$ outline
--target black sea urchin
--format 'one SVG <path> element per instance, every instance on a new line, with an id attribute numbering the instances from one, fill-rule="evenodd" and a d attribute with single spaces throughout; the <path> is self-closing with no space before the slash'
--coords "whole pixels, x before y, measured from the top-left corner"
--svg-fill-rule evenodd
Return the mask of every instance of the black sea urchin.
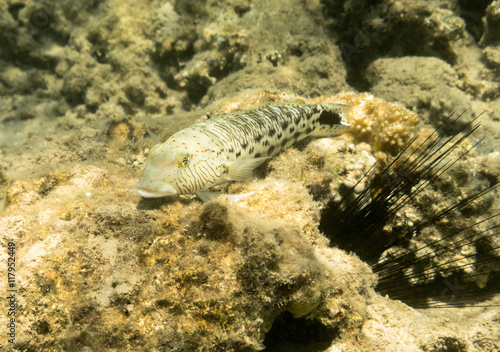
<path id="1" fill-rule="evenodd" d="M 351 201 L 331 201 L 322 212 L 320 230 L 331 239 L 333 245 L 355 253 L 370 264 L 379 277 L 376 290 L 415 307 L 430 307 L 478 305 L 491 295 L 500 292 L 500 215 L 494 202 L 498 197 L 495 192 L 499 185 L 498 180 L 475 172 L 470 166 L 470 151 L 482 141 L 470 146 L 468 139 L 479 127 L 478 117 L 464 124 L 460 117 L 448 118 L 437 131 L 421 134 L 413 139 L 402 152 L 385 166 L 374 165 L 357 184 L 364 185 L 364 190 L 356 196 L 347 194 L 344 198 Z"/>

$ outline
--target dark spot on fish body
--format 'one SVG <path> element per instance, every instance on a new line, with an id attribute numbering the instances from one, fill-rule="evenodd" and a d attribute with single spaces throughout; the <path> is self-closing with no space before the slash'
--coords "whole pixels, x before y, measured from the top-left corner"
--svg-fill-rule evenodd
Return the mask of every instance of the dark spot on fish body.
<path id="1" fill-rule="evenodd" d="M 241 144 L 242 149 L 245 150 L 246 150 L 246 149 L 248 146 L 248 142 L 245 142 Z"/>
<path id="2" fill-rule="evenodd" d="M 239 157 L 241 155 L 241 151 L 239 151 L 234 155 L 237 157 Z"/>
<path id="3" fill-rule="evenodd" d="M 276 147 L 272 146 L 268 149 L 268 152 L 267 150 L 268 155 L 271 155 L 274 150 L 274 148 Z M 286 140 L 282 141 L 285 142 L 286 145 Z"/>
<path id="4" fill-rule="evenodd" d="M 333 126 L 341 123 L 341 116 L 337 113 L 333 111 L 325 110 L 321 112 L 319 119 L 319 123 L 325 125 Z"/>
<path id="5" fill-rule="evenodd" d="M 270 142 L 269 144 L 269 140 L 265 140 L 263 143 L 263 146 L 269 146 Z"/>
<path id="6" fill-rule="evenodd" d="M 228 151 L 230 153 L 234 153 L 234 148 L 231 147 Z"/>
<path id="7" fill-rule="evenodd" d="M 260 142 L 263 137 L 263 135 L 258 135 L 255 137 L 255 141 L 257 142 Z"/>
<path id="8" fill-rule="evenodd" d="M 293 136 L 295 139 L 298 139 L 302 133 L 297 131 Z"/>
<path id="9" fill-rule="evenodd" d="M 295 131 L 295 127 L 291 127 L 289 130 L 289 132 L 290 134 L 294 132 Z"/>
<path id="10" fill-rule="evenodd" d="M 256 153 L 255 156 L 255 158 L 257 158 L 261 157 L 261 153 Z"/>
<path id="11" fill-rule="evenodd" d="M 282 133 L 281 132 L 277 134 L 277 138 L 278 140 L 282 138 Z"/>
<path id="12" fill-rule="evenodd" d="M 275 135 L 276 131 L 274 128 L 271 128 L 269 131 L 268 135 L 271 137 Z"/>
<path id="13" fill-rule="evenodd" d="M 284 131 L 289 125 L 289 121 L 286 121 L 286 120 L 282 122 L 281 125 L 281 126 L 283 129 Z"/>
<path id="14" fill-rule="evenodd" d="M 313 129 L 310 127 L 308 127 L 305 131 L 306 134 L 310 134 L 311 133 Z"/>
<path id="15" fill-rule="evenodd" d="M 288 142 L 288 140 L 286 139 L 284 139 L 281 143 L 282 149 Z"/>
<path id="16" fill-rule="evenodd" d="M 251 147 L 249 150 L 249 154 L 252 154 L 254 151 L 254 147 Z"/>

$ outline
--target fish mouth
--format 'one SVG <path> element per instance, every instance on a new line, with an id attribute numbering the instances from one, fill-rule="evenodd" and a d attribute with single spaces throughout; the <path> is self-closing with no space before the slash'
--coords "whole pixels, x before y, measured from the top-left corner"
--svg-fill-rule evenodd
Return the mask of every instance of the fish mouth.
<path id="1" fill-rule="evenodd" d="M 160 189 L 156 190 L 152 190 L 145 187 L 138 187 L 137 191 L 139 195 L 145 198 L 157 198 L 175 195 L 177 192 L 171 185 L 167 184 L 164 184 Z"/>

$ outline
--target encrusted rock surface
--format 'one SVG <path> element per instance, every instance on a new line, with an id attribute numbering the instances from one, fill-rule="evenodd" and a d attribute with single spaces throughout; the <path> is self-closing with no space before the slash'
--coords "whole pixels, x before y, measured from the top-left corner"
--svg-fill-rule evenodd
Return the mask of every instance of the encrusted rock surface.
<path id="1" fill-rule="evenodd" d="M 0 243 L 0 262 L 7 264 L 9 242 L 15 243 L 17 304 L 15 345 L 4 334 L 0 340 L 1 351 L 244 351 L 296 349 L 306 351 L 489 351 L 498 349 L 500 314 L 487 304 L 500 304 L 496 294 L 484 306 L 420 311 L 376 292 L 377 276 L 354 254 L 340 250 L 317 229 L 326 204 L 361 193 L 367 184 L 357 182 L 376 161 L 386 161 L 400 151 L 420 123 L 437 127 L 454 110 L 480 116 L 483 126 L 471 139 L 487 138 L 396 215 L 384 230 L 389 234 L 403 225 L 428 219 L 449 204 L 499 182 L 500 95 L 498 67 L 498 1 L 480 3 L 454 0 L 318 1 L 87 1 L 83 2 L 8 0 L 0 2 Z M 341 102 L 350 104 L 351 132 L 336 139 L 307 139 L 260 167 L 253 182 L 229 184 L 218 187 L 232 193 L 255 193 L 235 204 L 223 196 L 204 205 L 193 197 L 142 199 L 134 189 L 153 141 L 147 134 L 148 127 L 163 139 L 209 115 L 249 108 L 271 101 Z M 500 268 L 491 264 L 464 270 L 459 265 L 475 261 L 469 255 L 491 247 L 489 253 L 498 263 L 498 233 L 493 233 L 486 243 L 451 249 L 428 264 L 432 270 L 426 280 L 452 272 L 464 274 L 471 285 L 484 287 Z M 499 211 L 498 189 L 424 231 L 422 237 L 412 239 L 403 250 L 421 247 Z M 307 326 L 314 340 L 286 334 Z M 0 315 L 0 326 L 9 324 L 6 307 Z M 458 259 L 453 265 L 440 266 L 449 256 Z M 8 282 L 5 276 L 0 282 L 2 292 L 7 292 Z M 278 323 L 286 327 L 276 332 Z"/>

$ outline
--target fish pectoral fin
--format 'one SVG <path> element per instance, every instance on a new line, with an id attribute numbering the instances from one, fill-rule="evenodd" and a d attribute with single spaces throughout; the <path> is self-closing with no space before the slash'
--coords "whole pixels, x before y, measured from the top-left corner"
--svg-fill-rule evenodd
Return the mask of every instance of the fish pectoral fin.
<path id="1" fill-rule="evenodd" d="M 266 161 L 270 157 L 262 157 L 264 158 L 243 159 L 225 163 L 225 166 L 228 167 L 228 173 L 226 179 L 234 181 L 248 181 L 252 179 L 253 175 L 253 170 L 260 165 Z"/>
<path id="2" fill-rule="evenodd" d="M 199 191 L 195 193 L 200 199 L 201 201 L 205 203 L 212 200 L 216 199 L 222 194 L 218 192 L 203 191 Z M 249 197 L 255 193 L 256 192 L 248 192 L 250 193 L 240 194 L 226 194 L 230 201 L 235 202 L 237 202 L 241 200 Z"/>
<path id="3" fill-rule="evenodd" d="M 203 191 L 199 191 L 195 193 L 201 201 L 205 203 L 212 200 L 216 199 L 222 193 L 217 192 Z"/>
<path id="4" fill-rule="evenodd" d="M 250 193 L 238 194 L 227 194 L 228 197 L 231 201 L 236 202 L 241 201 L 239 200 L 246 199 L 256 193 L 254 192 L 248 192 Z"/>

